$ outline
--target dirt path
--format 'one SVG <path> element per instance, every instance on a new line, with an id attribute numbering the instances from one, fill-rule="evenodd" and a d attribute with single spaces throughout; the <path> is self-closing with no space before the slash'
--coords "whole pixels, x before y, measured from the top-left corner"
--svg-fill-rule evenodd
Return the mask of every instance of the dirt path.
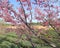
<path id="1" fill-rule="evenodd" d="M 32 27 L 35 29 L 42 29 L 46 30 L 50 29 L 46 26 L 41 26 L 37 25 Z M 7 28 L 17 29 L 18 28 L 24 28 L 21 26 L 22 27 L 14 26 L 8 26 Z"/>

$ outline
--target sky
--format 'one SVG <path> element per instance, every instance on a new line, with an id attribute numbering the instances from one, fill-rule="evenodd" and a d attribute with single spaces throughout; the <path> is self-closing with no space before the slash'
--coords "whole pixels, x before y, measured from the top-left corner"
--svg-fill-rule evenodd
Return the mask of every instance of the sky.
<path id="1" fill-rule="evenodd" d="M 16 0 L 9 0 L 10 2 L 10 3 L 14 5 L 14 8 L 17 12 L 16 7 L 19 7 L 19 2 L 16 2 Z M 60 1 L 56 3 L 53 4 L 56 6 L 60 6 Z M 36 20 L 33 20 L 33 22 L 36 22 Z M 34 6 L 35 5 L 31 6 L 34 7 Z M 32 12 L 34 12 L 33 9 Z M 30 0 L 32 1 L 34 0 Z M 54 0 L 52 0 L 52 1 L 53 1 Z M 26 12 L 27 12 L 27 11 L 26 10 Z"/>
<path id="2" fill-rule="evenodd" d="M 16 2 L 16 0 L 9 0 L 10 2 L 10 3 L 14 4 L 14 7 L 18 7 L 16 6 L 19 5 L 19 2 Z M 60 7 L 60 1 L 56 3 L 55 4 L 55 5 L 59 5 Z M 32 1 L 34 0 L 30 0 Z M 52 0 L 52 1 L 53 1 L 54 0 Z"/>
<path id="3" fill-rule="evenodd" d="M 17 2 L 15 1 L 17 0 L 9 0 L 10 2 L 10 3 L 14 4 L 14 7 L 18 7 L 16 6 L 20 4 Z"/>
<path id="4" fill-rule="evenodd" d="M 19 7 L 19 2 L 16 2 L 16 0 L 9 0 L 10 3 L 14 5 L 14 8 L 17 11 L 17 8 L 16 7 Z M 37 20 L 33 20 L 33 22 L 37 22 Z M 31 11 L 34 13 L 34 10 Z M 29 11 L 26 11 L 27 14 Z M 34 5 L 31 6 L 34 7 Z M 30 0 L 33 1 L 33 0 Z M 35 16 L 33 15 L 33 16 Z M 34 18 L 34 17 L 33 17 Z"/>
<path id="5" fill-rule="evenodd" d="M 19 2 L 16 2 L 16 0 L 9 0 L 10 3 L 13 4 L 13 8 L 17 11 L 17 7 L 19 7 Z M 54 5 L 56 6 L 60 6 L 60 1 L 60 0 L 59 1 L 59 2 L 56 3 L 55 1 Z M 36 5 L 32 5 L 32 8 L 36 7 L 34 6 Z M 33 22 L 37 22 L 37 20 L 33 20 Z M 34 10 L 31 11 L 34 13 Z M 33 13 L 33 17 L 34 19 L 34 15 Z M 30 1 L 33 2 L 33 0 Z M 27 10 L 26 12 L 28 13 Z M 50 0 L 52 1 L 54 0 Z M 0 19 L 1 21 L 1 17 Z M 59 12 L 59 14 L 60 14 L 60 13 Z M 59 17 L 60 19 L 60 16 Z"/>

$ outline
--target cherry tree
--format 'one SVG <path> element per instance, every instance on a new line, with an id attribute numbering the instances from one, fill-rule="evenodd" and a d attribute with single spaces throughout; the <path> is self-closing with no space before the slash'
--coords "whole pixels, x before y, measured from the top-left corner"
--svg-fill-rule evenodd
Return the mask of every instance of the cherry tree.
<path id="1" fill-rule="evenodd" d="M 59 31 L 56 29 L 59 28 L 60 25 L 59 17 L 58 16 L 59 16 L 59 12 L 60 12 L 59 8 L 60 8 L 60 6 L 54 4 L 60 0 L 34 0 L 33 2 L 32 0 L 16 0 L 16 2 L 19 2 L 19 5 L 15 11 L 13 7 L 13 4 L 10 3 L 9 0 L 0 0 L 0 17 L 3 18 L 6 22 L 11 22 L 12 24 L 15 24 L 15 25 L 19 23 L 22 24 L 22 26 L 24 26 L 29 31 L 29 34 L 35 35 L 37 39 L 37 38 L 42 40 L 51 46 L 53 47 L 56 47 L 56 45 L 54 43 L 51 42 L 43 36 L 41 37 L 41 36 L 37 36 L 37 33 L 35 32 L 36 31 L 31 28 L 31 26 L 28 24 L 28 20 L 30 23 L 32 23 L 33 17 L 35 18 L 35 20 L 38 20 L 39 22 L 42 22 L 42 24 L 44 24 L 44 25 L 48 25 L 48 26 L 50 25 L 58 34 L 60 34 Z M 33 47 L 34 48 L 34 44 L 32 43 L 32 41 L 31 41 L 31 37 L 27 34 L 26 35 L 29 41 L 30 41 Z M 34 13 L 31 11 L 34 10 Z M 18 10 L 16 11 L 16 10 Z M 27 12 L 29 12 L 27 13 Z M 12 14 L 14 14 L 12 15 Z M 34 7 L 34 8 L 33 7 Z M 18 12 L 17 12 L 18 11 Z"/>
<path id="2" fill-rule="evenodd" d="M 59 2 L 59 0 L 49 0 L 51 1 L 47 0 L 35 0 L 36 5 L 38 5 L 38 8 L 35 8 L 35 17 L 38 21 L 42 22 L 43 25 L 47 26 L 47 25 L 52 27 L 55 31 L 56 33 L 57 31 L 58 35 L 60 35 L 60 31 L 58 30 L 60 25 L 60 19 L 59 21 L 60 15 L 60 5 L 58 4 Z M 57 3 L 57 4 L 56 5 L 56 3 Z"/>

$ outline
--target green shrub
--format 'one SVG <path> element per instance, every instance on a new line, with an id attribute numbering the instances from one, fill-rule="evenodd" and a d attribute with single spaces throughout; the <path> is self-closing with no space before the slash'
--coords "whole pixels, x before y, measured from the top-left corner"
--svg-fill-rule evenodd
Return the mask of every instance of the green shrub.
<path id="1" fill-rule="evenodd" d="M 11 32 L 12 33 L 1 34 L 0 37 L 0 48 L 14 48 L 12 47 L 17 48 L 19 47 L 15 44 L 15 43 L 18 37 L 15 33 Z"/>
<path id="2" fill-rule="evenodd" d="M 0 35 L 0 48 L 32 48 L 31 42 L 27 39 L 27 40 L 25 40 L 27 38 L 25 34 L 22 35 L 20 39 L 18 37 L 15 32 L 9 32 L 10 33 L 2 34 Z M 32 39 L 32 43 L 34 43 L 35 46 L 35 48 L 52 48 L 49 46 L 48 45 L 44 45 L 45 42 L 42 41 L 41 39 L 39 39 L 34 36 L 33 36 L 31 38 Z M 52 38 L 51 38 L 52 40 L 51 40 L 52 42 L 56 43 L 57 46 L 58 46 L 58 48 L 60 47 L 60 43 L 58 42 L 58 40 L 57 40 L 57 34 L 54 31 L 53 29 L 49 29 L 47 35 L 44 35 L 47 38 L 48 36 L 51 36 Z M 15 42 L 18 40 L 18 43 Z M 55 37 L 54 39 L 53 37 Z M 43 44 L 43 46 L 41 44 Z M 19 39 L 19 40 L 18 39 Z"/>

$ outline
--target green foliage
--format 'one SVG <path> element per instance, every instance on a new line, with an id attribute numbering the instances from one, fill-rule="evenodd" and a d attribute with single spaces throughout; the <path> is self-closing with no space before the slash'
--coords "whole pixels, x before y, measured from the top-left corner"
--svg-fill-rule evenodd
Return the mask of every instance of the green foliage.
<path id="1" fill-rule="evenodd" d="M 27 24 L 36 25 L 41 25 L 41 23 L 37 22 L 38 23 L 32 22 L 34 23 L 29 23 Z"/>
<path id="2" fill-rule="evenodd" d="M 16 43 L 16 42 L 18 38 L 18 37 L 15 32 L 8 32 L 10 33 L 2 34 L 0 36 L 0 48 L 32 48 L 32 45 L 30 41 L 29 40 L 25 40 L 26 38 L 27 37 L 23 34 L 21 38 L 21 40 L 20 38 L 18 43 Z M 38 38 L 33 37 L 31 38 L 33 43 L 34 43 L 36 48 L 42 47 L 41 44 L 43 41 L 41 40 L 36 39 Z M 39 45 L 38 46 L 38 44 L 39 44 Z M 44 46 L 43 45 L 43 47 L 44 47 Z"/>
<path id="3" fill-rule="evenodd" d="M 7 41 L 3 41 L 0 45 L 1 48 L 10 48 L 11 44 L 11 43 Z"/>
<path id="4" fill-rule="evenodd" d="M 35 46 L 37 47 L 35 48 L 51 48 L 53 47 L 47 46 L 40 46 L 39 44 Z"/>
<path id="5" fill-rule="evenodd" d="M 30 42 L 26 40 L 20 40 L 19 42 L 21 46 L 27 48 L 31 48 L 32 47 L 31 42 Z"/>
<path id="6" fill-rule="evenodd" d="M 27 36 L 25 34 L 22 34 L 21 38 L 18 38 L 18 37 L 15 32 L 9 32 L 10 33 L 0 34 L 0 48 L 32 48 L 32 45 L 31 42 L 27 39 Z M 60 47 L 60 44 L 57 37 L 58 37 L 57 33 L 53 29 L 49 29 L 47 32 L 49 32 L 43 36 L 44 36 L 49 39 L 49 37 L 48 36 L 50 36 L 51 37 L 51 40 L 50 41 L 54 42 L 58 46 L 58 48 Z M 35 36 L 33 36 L 31 38 L 32 39 L 32 42 L 35 45 L 35 48 L 52 48 L 52 47 L 50 47 L 49 45 L 46 45 L 46 43 L 41 40 L 35 37 Z M 18 40 L 18 43 L 15 42 Z M 19 40 L 18 39 L 19 39 Z M 26 40 L 27 39 L 27 40 Z"/>
<path id="7" fill-rule="evenodd" d="M 15 43 L 17 39 L 18 36 L 14 33 L 12 31 L 11 33 L 1 34 L 0 37 L 0 48 L 18 48 L 18 47 Z"/>

